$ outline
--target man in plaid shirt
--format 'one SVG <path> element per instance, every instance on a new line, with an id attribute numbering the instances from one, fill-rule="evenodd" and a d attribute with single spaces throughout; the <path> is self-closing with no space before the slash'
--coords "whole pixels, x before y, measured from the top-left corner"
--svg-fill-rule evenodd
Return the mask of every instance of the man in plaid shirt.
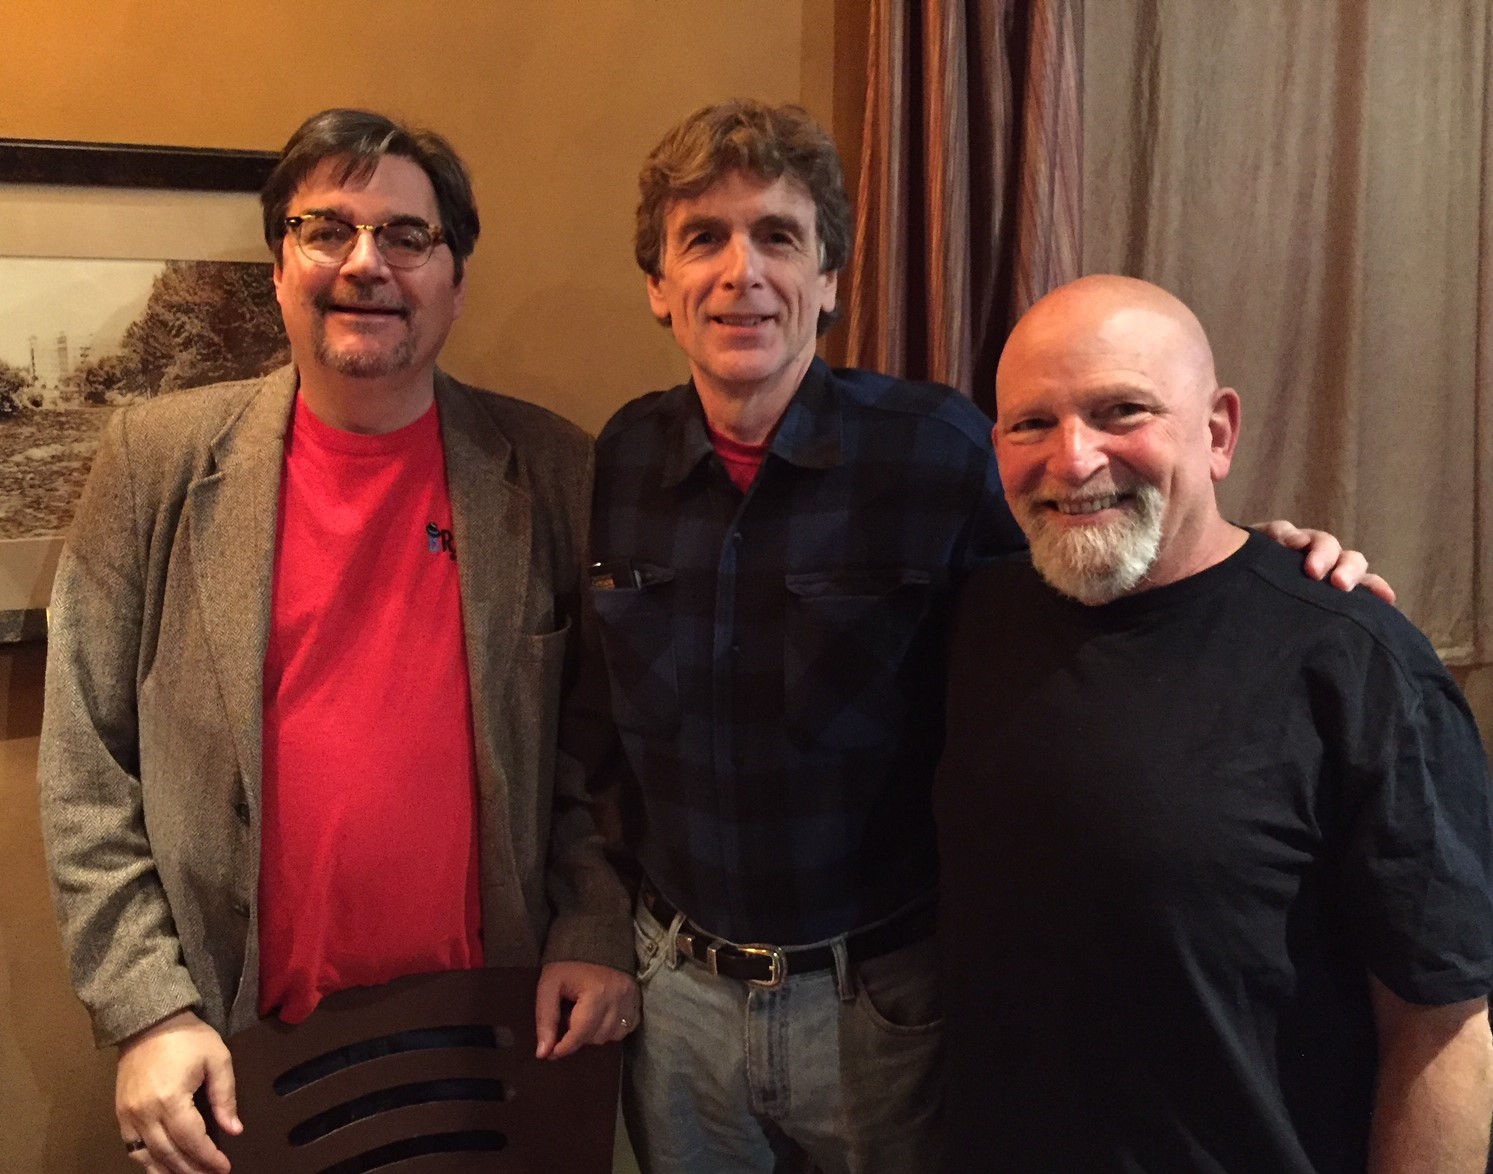
<path id="1" fill-rule="evenodd" d="M 629 1041 L 624 1103 L 633 1143 L 645 1172 L 772 1171 L 809 1158 L 826 1171 L 927 1171 L 939 1165 L 940 1045 L 933 902 L 937 869 L 929 786 L 942 743 L 946 624 L 955 588 L 974 567 L 1025 547 L 1002 499 L 986 417 L 949 387 L 829 368 L 814 356 L 816 339 L 836 317 L 837 274 L 848 258 L 852 223 L 834 143 L 801 109 L 734 101 L 698 111 L 669 133 L 644 163 L 635 246 L 654 314 L 669 327 L 690 361 L 691 383 L 632 401 L 609 422 L 598 441 L 592 583 L 621 754 L 628 837 L 644 872 L 636 917 L 645 1020 Z"/>

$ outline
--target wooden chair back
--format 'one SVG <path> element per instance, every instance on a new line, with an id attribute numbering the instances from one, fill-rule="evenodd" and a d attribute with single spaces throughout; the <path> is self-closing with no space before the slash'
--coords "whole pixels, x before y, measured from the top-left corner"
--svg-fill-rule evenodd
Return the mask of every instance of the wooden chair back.
<path id="1" fill-rule="evenodd" d="M 621 1052 L 618 1045 L 590 1047 L 559 1061 L 534 1059 L 536 970 L 482 969 L 415 976 L 374 988 L 349 990 L 326 998 L 306 1021 L 293 1027 L 269 1018 L 231 1038 L 239 1113 L 246 1129 L 240 1137 L 216 1137 L 237 1174 L 548 1174 L 607 1174 L 611 1169 Z"/>

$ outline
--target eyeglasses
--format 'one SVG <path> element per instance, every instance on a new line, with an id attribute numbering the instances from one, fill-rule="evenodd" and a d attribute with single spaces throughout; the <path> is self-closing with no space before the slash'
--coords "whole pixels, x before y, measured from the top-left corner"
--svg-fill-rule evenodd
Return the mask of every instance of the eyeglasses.
<path id="1" fill-rule="evenodd" d="M 436 246 L 446 241 L 442 228 L 417 221 L 396 221 L 379 225 L 350 223 L 338 217 L 319 214 L 285 217 L 283 225 L 293 234 L 302 253 L 309 260 L 318 265 L 341 265 L 353 251 L 360 232 L 369 231 L 384 261 L 392 267 L 403 269 L 419 268 L 427 262 Z"/>

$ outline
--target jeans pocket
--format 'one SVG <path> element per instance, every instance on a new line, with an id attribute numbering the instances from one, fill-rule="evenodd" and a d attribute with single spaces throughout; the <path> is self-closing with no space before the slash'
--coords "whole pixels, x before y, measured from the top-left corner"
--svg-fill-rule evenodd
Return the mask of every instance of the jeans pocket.
<path id="1" fill-rule="evenodd" d="M 639 984 L 646 984 L 667 961 L 669 933 L 640 905 L 634 916 L 634 936 L 637 976 Z"/>
<path id="2" fill-rule="evenodd" d="M 935 937 L 929 936 L 921 941 L 859 964 L 855 973 L 857 1006 L 879 1029 L 894 1034 L 918 1034 L 938 1030 L 943 1020 L 939 970 L 939 954 Z"/>

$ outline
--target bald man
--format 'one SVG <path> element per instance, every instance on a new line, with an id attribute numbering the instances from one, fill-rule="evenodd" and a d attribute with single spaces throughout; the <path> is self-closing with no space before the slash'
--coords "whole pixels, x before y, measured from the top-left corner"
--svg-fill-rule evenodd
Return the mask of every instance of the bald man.
<path id="1" fill-rule="evenodd" d="M 1299 559 L 1222 517 L 1214 489 L 1228 472 L 1241 425 L 1239 395 L 1218 385 L 1207 337 L 1191 311 L 1162 289 L 1130 279 L 1094 276 L 1061 288 L 1037 304 L 1013 331 L 998 369 L 995 443 L 1006 501 L 1030 540 L 1030 559 L 977 572 L 966 585 L 954 623 L 946 751 L 934 786 L 941 859 L 946 1038 L 950 1056 L 949 1169 L 1022 1172 L 1483 1172 L 1493 1105 L 1493 1052 L 1485 994 L 1493 987 L 1493 818 L 1487 762 L 1464 700 L 1423 637 L 1391 607 L 1363 591 L 1342 594 L 1301 576 Z"/>

